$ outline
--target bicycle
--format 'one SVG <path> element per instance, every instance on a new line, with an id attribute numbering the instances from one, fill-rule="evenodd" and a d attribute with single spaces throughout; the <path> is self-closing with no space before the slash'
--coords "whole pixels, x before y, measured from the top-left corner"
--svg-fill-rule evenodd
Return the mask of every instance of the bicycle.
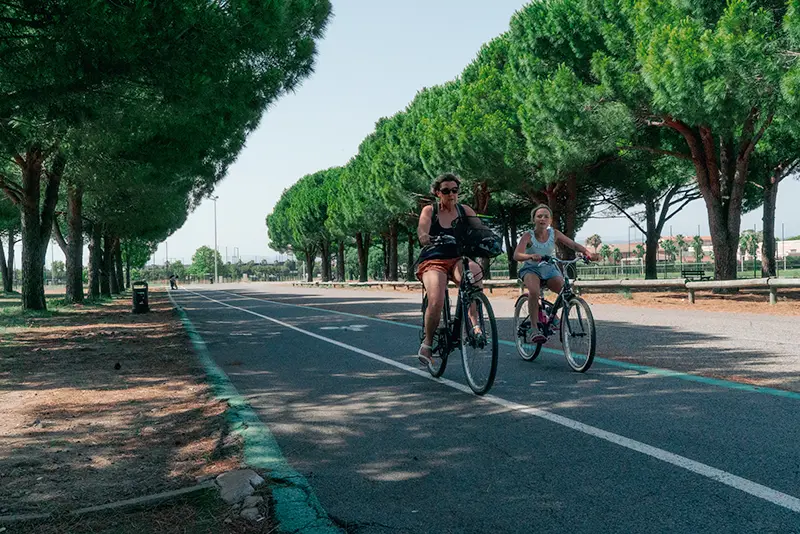
<path id="1" fill-rule="evenodd" d="M 475 394 L 484 395 L 492 386 L 496 375 L 498 359 L 498 339 L 496 321 L 491 304 L 481 289 L 475 285 L 474 277 L 469 268 L 469 257 L 461 255 L 463 269 L 456 302 L 454 314 L 451 314 L 451 304 L 447 287 L 445 287 L 444 302 L 440 324 L 435 333 L 432 344 L 435 365 L 428 365 L 428 370 L 433 377 L 441 377 L 445 370 L 449 354 L 456 348 L 460 349 L 464 371 L 468 385 Z M 428 297 L 423 288 L 422 312 L 423 324 L 420 341 L 424 341 L 424 319 L 428 303 Z M 478 324 L 473 324 L 468 311 L 474 305 Z M 448 242 L 438 237 L 434 244 Z M 474 326 L 479 326 L 480 334 L 476 334 Z"/>
<path id="2" fill-rule="evenodd" d="M 545 299 L 543 290 L 540 297 L 538 325 L 547 340 L 558 331 L 567 363 L 576 372 L 586 372 L 592 365 L 596 348 L 596 329 L 591 309 L 585 300 L 575 294 L 566 267 L 581 261 L 589 263 L 586 259 L 578 258 L 566 261 L 545 255 L 540 262 L 554 265 L 563 273 L 564 285 L 553 303 Z M 534 361 L 540 353 L 544 342 L 534 344 L 526 342 L 531 326 L 528 309 L 528 293 L 524 292 L 516 301 L 514 316 L 515 342 L 519 355 L 526 361 Z"/>

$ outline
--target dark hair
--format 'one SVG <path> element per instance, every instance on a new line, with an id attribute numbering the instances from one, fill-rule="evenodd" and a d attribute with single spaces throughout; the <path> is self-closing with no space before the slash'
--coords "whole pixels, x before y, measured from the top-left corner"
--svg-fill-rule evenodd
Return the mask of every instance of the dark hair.
<path id="1" fill-rule="evenodd" d="M 460 178 L 456 174 L 452 173 L 444 173 L 439 176 L 435 179 L 431 185 L 431 194 L 435 196 L 436 192 L 440 189 L 442 183 L 451 181 L 456 183 L 460 187 Z"/>

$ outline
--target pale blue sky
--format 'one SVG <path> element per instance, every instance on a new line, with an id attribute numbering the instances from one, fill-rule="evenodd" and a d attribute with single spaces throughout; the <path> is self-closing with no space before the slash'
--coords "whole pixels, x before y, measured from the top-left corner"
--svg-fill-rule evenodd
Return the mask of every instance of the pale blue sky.
<path id="1" fill-rule="evenodd" d="M 245 259 L 277 256 L 267 245 L 265 219 L 283 192 L 303 175 L 346 163 L 354 155 L 361 140 L 373 130 L 375 121 L 405 108 L 419 89 L 454 79 L 475 56 L 481 45 L 508 29 L 509 18 L 527 2 L 520 0 L 334 0 L 334 16 L 319 47 L 315 73 L 294 93 L 283 97 L 271 107 L 226 177 L 217 187 L 217 224 L 219 253 L 233 255 L 235 246 Z M 168 246 L 170 258 L 189 263 L 195 250 L 202 245 L 214 246 L 213 202 L 206 200 L 189 217 L 184 226 L 157 249 L 156 262 L 164 263 Z M 800 234 L 800 211 L 791 205 L 800 197 L 800 182 L 793 180 L 783 184 L 779 198 L 777 232 L 785 221 L 787 235 Z M 699 200 L 672 221 L 672 232 L 695 235 L 699 223 L 701 234 L 709 234 L 704 206 Z M 591 220 L 578 235 L 580 239 L 597 232 L 608 242 L 627 239 L 628 223 L 624 220 Z M 761 209 L 744 217 L 743 228 L 761 227 Z M 64 258 L 56 246 L 55 259 Z"/>

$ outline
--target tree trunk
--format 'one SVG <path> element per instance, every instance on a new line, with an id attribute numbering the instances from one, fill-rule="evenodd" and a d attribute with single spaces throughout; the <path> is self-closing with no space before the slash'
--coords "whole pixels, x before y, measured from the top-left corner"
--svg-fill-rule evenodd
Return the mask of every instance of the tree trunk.
<path id="1" fill-rule="evenodd" d="M 103 237 L 103 242 L 100 286 L 102 296 L 110 297 L 112 293 L 112 279 L 114 279 L 113 272 L 113 251 L 112 240 L 108 232 L 106 232 Z"/>
<path id="2" fill-rule="evenodd" d="M 8 266 L 6 260 L 2 239 L 0 239 L 0 275 L 2 278 L 2 283 L 3 291 L 7 293 L 11 292 L 9 281 L 8 270 Z"/>
<path id="3" fill-rule="evenodd" d="M 344 282 L 346 277 L 345 272 L 345 248 L 344 241 L 340 240 L 338 244 L 337 263 L 337 277 L 339 281 Z"/>
<path id="4" fill-rule="evenodd" d="M 51 234 L 53 218 L 58 197 L 58 192 L 66 161 L 60 153 L 55 156 L 48 178 L 44 201 L 40 207 L 44 154 L 40 146 L 33 145 L 26 153 L 24 158 L 20 157 L 18 163 L 22 170 L 22 192 L 19 205 L 21 210 L 23 251 L 22 258 L 23 283 L 22 290 L 22 308 L 28 310 L 46 310 L 46 303 L 44 293 L 44 265 L 46 250 Z"/>
<path id="5" fill-rule="evenodd" d="M 331 247 L 331 242 L 327 240 L 326 245 L 327 254 L 326 252 L 326 261 L 327 275 L 328 281 L 333 280 L 332 259 L 334 253 Z"/>
<path id="6" fill-rule="evenodd" d="M 737 254 L 740 230 L 742 205 L 749 168 L 750 158 L 761 136 L 772 122 L 772 115 L 763 120 L 758 133 L 754 133 L 760 117 L 760 111 L 754 107 L 743 125 L 739 141 L 716 139 L 708 126 L 694 128 L 670 116 L 664 118 L 663 124 L 681 134 L 686 141 L 694 164 L 697 183 L 706 205 L 714 253 L 715 267 L 715 280 L 737 279 Z"/>
<path id="7" fill-rule="evenodd" d="M 6 258 L 8 269 L 8 276 L 7 281 L 8 285 L 4 288 L 8 293 L 13 292 L 13 288 L 15 275 L 14 269 L 15 265 L 15 253 L 16 235 L 16 231 L 12 229 L 9 229 L 8 253 Z"/>
<path id="8" fill-rule="evenodd" d="M 117 285 L 118 293 L 121 293 L 125 287 L 125 283 L 123 271 L 123 265 L 121 247 L 121 240 L 117 237 L 114 241 L 114 249 L 115 271 L 116 276 L 117 280 Z"/>
<path id="9" fill-rule="evenodd" d="M 660 229 L 657 229 L 656 216 L 657 207 L 655 199 L 648 198 L 645 202 L 646 228 L 645 274 L 645 279 L 658 279 L 658 251 L 660 235 Z"/>
<path id="10" fill-rule="evenodd" d="M 125 270 L 126 276 L 125 284 L 126 289 L 130 289 L 131 285 L 131 271 L 130 252 L 129 243 L 126 243 L 126 250 L 127 252 L 125 260 L 126 260 L 126 272 Z"/>
<path id="11" fill-rule="evenodd" d="M 321 271 L 321 277 L 323 282 L 330 282 L 330 271 L 331 267 L 330 262 L 330 246 L 329 241 L 323 240 L 320 245 Z"/>
<path id="12" fill-rule="evenodd" d="M 82 187 L 70 184 L 68 188 L 68 237 L 67 250 L 65 251 L 66 261 L 66 302 L 73 304 L 82 303 L 84 299 L 83 284 L 83 230 L 82 211 L 83 191 Z"/>
<path id="13" fill-rule="evenodd" d="M 390 223 L 389 234 L 390 239 L 389 258 L 389 280 L 394 281 L 398 281 L 398 226 L 396 221 L 394 221 Z"/>
<path id="14" fill-rule="evenodd" d="M 578 198 L 577 175 L 573 173 L 567 177 L 566 184 L 564 191 L 564 213 L 563 211 L 564 222 L 563 233 L 569 238 L 575 240 L 577 221 Z M 575 251 L 568 247 L 559 244 L 560 253 L 562 258 L 570 260 L 575 258 Z"/>
<path id="15" fill-rule="evenodd" d="M 369 244 L 369 233 L 363 234 L 359 231 L 356 235 L 356 241 L 359 266 L 359 282 L 368 282 L 368 266 Z"/>
<path id="16" fill-rule="evenodd" d="M 408 232 L 407 251 L 408 257 L 406 279 L 408 281 L 415 281 L 416 279 L 414 260 L 414 248 L 416 236 L 414 232 L 410 231 Z"/>
<path id="17" fill-rule="evenodd" d="M 101 282 L 102 260 L 102 242 L 100 225 L 96 223 L 92 223 L 90 229 L 91 235 L 89 247 L 90 256 L 89 275 L 89 298 L 96 299 L 101 296 Z"/>
<path id="18" fill-rule="evenodd" d="M 478 182 L 473 185 L 473 193 L 475 204 L 474 209 L 477 214 L 487 214 L 491 195 L 486 182 Z"/>
<path id="19" fill-rule="evenodd" d="M 732 280 L 737 278 L 737 254 L 739 242 L 740 214 L 735 215 L 735 221 L 731 221 L 729 216 L 724 213 L 722 209 L 709 205 L 708 216 L 715 263 L 715 280 Z"/>
<path id="20" fill-rule="evenodd" d="M 507 269 L 509 273 L 509 278 L 512 279 L 516 278 L 516 266 L 517 262 L 513 258 L 514 253 L 514 249 L 511 245 L 510 234 L 510 229 L 507 223 L 503 225 L 503 235 L 505 244 L 507 261 Z"/>
<path id="21" fill-rule="evenodd" d="M 518 264 L 513 258 L 513 252 L 516 248 L 518 244 L 518 238 L 517 240 L 518 232 L 516 214 L 512 211 L 510 212 L 509 231 L 510 242 L 511 248 L 509 254 L 511 254 L 509 269 L 509 277 L 512 279 L 516 279 L 518 275 Z"/>
<path id="22" fill-rule="evenodd" d="M 763 215 L 762 219 L 763 229 L 763 239 L 761 252 L 762 256 L 762 277 L 777 277 L 776 260 L 775 221 L 776 205 L 779 181 L 770 176 L 764 180 L 763 199 Z"/>
<path id="23" fill-rule="evenodd" d="M 381 243 L 383 259 L 383 280 L 389 280 L 389 260 L 390 238 L 388 234 L 381 234 Z"/>
<path id="24" fill-rule="evenodd" d="M 315 260 L 315 251 L 310 251 L 305 255 L 306 273 L 306 278 L 307 282 L 313 282 L 313 272 Z"/>

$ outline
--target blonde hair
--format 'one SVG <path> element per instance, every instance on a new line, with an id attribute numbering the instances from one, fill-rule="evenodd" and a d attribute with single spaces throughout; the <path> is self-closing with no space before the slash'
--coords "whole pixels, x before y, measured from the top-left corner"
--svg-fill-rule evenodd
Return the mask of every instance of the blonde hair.
<path id="1" fill-rule="evenodd" d="M 553 218 L 553 214 L 552 210 L 548 205 L 544 204 L 540 204 L 533 208 L 531 212 L 531 223 L 535 225 L 535 218 L 536 212 L 540 210 L 541 209 L 546 209 L 549 213 L 552 220 Z"/>

